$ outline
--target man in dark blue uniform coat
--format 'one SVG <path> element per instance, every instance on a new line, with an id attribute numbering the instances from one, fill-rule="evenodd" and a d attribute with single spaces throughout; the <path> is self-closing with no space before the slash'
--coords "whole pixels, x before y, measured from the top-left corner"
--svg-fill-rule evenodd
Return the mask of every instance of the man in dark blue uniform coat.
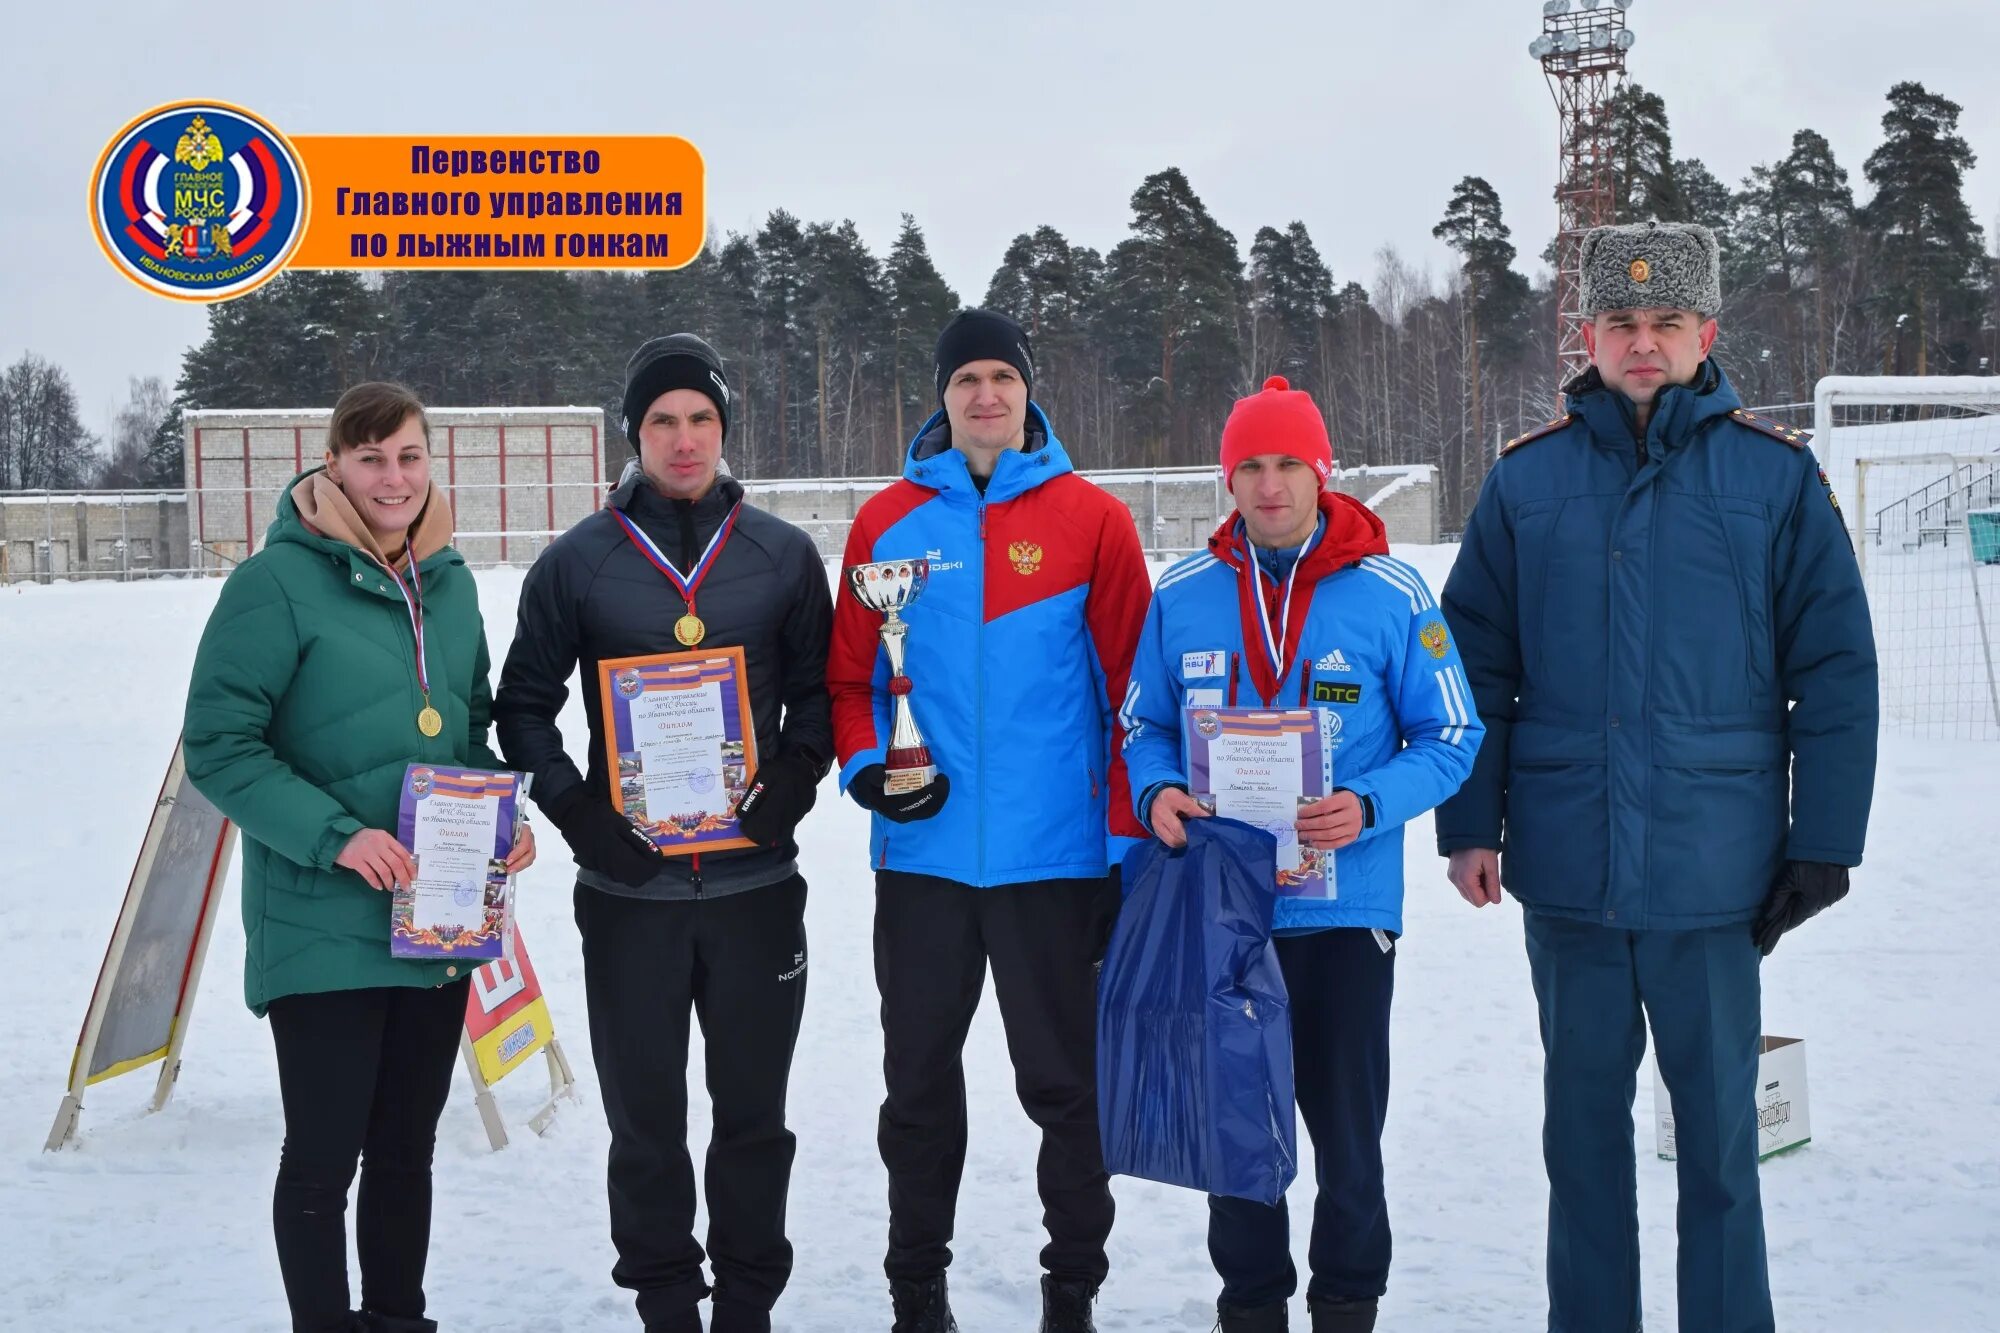
<path id="1" fill-rule="evenodd" d="M 1551 1333 L 1632 1333 L 1641 1319 L 1632 1109 L 1649 1019 L 1678 1129 L 1679 1327 L 1686 1333 L 1753 1333 L 1774 1328 L 1758 1182 L 1755 1089 L 1760 1030 L 1759 964 L 1784 932 L 1841 898 L 1861 856 L 1876 763 L 1877 666 L 1864 590 L 1842 517 L 1803 434 L 1750 415 L 1710 354 L 1721 299 L 1716 241 L 1698 225 L 1643 224 L 1594 230 L 1584 240 L 1582 296 L 1592 367 L 1565 388 L 1569 414 L 1507 446 L 1488 477 L 1441 600 L 1488 732 L 1469 782 L 1437 810 L 1436 827 L 1455 887 L 1476 906 L 1498 901 L 1503 885 L 1521 904 L 1545 1054 L 1543 1144 L 1550 1189 L 1547 1265 Z"/>

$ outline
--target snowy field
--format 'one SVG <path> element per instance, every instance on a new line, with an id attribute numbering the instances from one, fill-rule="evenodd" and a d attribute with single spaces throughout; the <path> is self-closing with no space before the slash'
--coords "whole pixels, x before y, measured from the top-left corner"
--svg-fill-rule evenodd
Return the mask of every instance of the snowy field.
<path id="1" fill-rule="evenodd" d="M 0 907 L 0 1012 L 8 1017 L 0 1125 L 0 1329 L 55 1333 L 129 1330 L 267 1331 L 286 1324 L 267 1218 L 282 1125 L 269 1037 L 240 1003 L 241 930 L 233 878 L 202 982 L 178 1092 L 165 1113 L 144 1116 L 152 1069 L 92 1088 L 77 1150 L 41 1152 L 108 934 L 176 731 L 192 652 L 219 583 L 0 588 L 0 813 L 8 846 Z M 1765 970 L 1766 1031 L 1807 1039 L 1815 1141 L 1763 1168 L 1779 1325 L 1822 1333 L 1968 1333 L 2000 1327 L 2000 1062 L 1993 1054 L 2000 930 L 1991 914 L 2000 747 L 1897 739 L 1886 741 L 1868 858 L 1848 901 L 1786 941 Z M 1444 881 L 1426 817 L 1408 830 L 1409 901 L 1395 1017 L 1395 1090 L 1386 1148 L 1397 1251 L 1382 1327 L 1412 1333 L 1542 1329 L 1539 1047 L 1517 908 L 1468 909 Z M 538 1060 L 500 1086 L 514 1145 L 490 1153 L 462 1077 L 441 1127 L 429 1311 L 449 1333 L 563 1333 L 636 1328 L 628 1295 L 612 1286 L 602 1176 L 608 1136 L 596 1105 L 566 855 L 545 824 L 543 861 L 523 878 L 524 931 L 584 1094 L 542 1139 L 524 1126 L 544 1087 Z M 873 1145 L 881 1055 L 870 961 L 871 878 L 864 865 L 865 815 L 827 790 L 802 831 L 813 967 L 790 1116 L 800 1139 L 791 1210 L 798 1265 L 776 1326 L 839 1333 L 886 1328 L 884 1177 Z M 1034 1134 L 1017 1104 L 990 993 L 967 1048 L 973 1132 L 951 1281 L 965 1333 L 1033 1329 L 1038 1312 Z M 1102 1329 L 1209 1329 L 1215 1283 L 1205 1255 L 1203 1199 L 1183 1191 L 1120 1179 L 1111 1275 L 1096 1309 Z M 1647 1328 L 1673 1329 L 1673 1167 L 1653 1157 L 1650 1077 L 1642 1077 L 1638 1109 Z M 510 640 L 519 570 L 479 575 L 496 665 Z M 1441 584 L 1452 549 L 1399 551 Z M 707 1133 L 696 1055 L 695 1152 Z M 1306 1216 L 1309 1155 L 1294 1193 L 1294 1218 Z M 582 754 L 583 719 L 573 706 L 564 726 Z"/>

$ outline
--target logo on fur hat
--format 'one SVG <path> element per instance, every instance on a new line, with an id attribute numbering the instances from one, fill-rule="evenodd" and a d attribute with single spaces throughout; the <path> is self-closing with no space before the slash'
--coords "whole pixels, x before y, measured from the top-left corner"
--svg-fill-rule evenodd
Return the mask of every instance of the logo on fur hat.
<path id="1" fill-rule="evenodd" d="M 1649 262 L 1642 258 L 1632 260 L 1628 270 L 1629 276 L 1634 283 L 1643 284 L 1649 281 L 1651 271 Z"/>
<path id="2" fill-rule="evenodd" d="M 1037 544 L 1025 541 L 1017 541 L 1010 544 L 1008 551 L 1008 558 L 1016 572 L 1022 575 L 1032 575 L 1038 569 L 1044 554 L 1043 549 Z"/>

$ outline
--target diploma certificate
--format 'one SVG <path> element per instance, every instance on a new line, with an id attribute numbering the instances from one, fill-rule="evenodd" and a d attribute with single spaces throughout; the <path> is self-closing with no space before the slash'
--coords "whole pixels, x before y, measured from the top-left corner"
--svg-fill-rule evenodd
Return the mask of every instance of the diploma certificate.
<path id="1" fill-rule="evenodd" d="M 1277 891 L 1285 896 L 1337 898 L 1334 854 L 1300 844 L 1295 827 L 1300 809 L 1333 791 L 1333 743 L 1322 709 L 1279 710 L 1198 706 L 1185 709 L 1183 733 L 1191 796 L 1209 812 L 1267 830 L 1277 839 Z"/>
<path id="2" fill-rule="evenodd" d="M 406 771 L 399 809 L 398 838 L 417 860 L 416 876 L 407 887 L 396 889 L 392 902 L 391 954 L 399 957 L 496 959 L 502 956 L 512 913 L 512 883 L 504 865 L 516 839 L 521 790 L 516 774 L 412 763 Z"/>
<path id="3" fill-rule="evenodd" d="M 734 647 L 604 660 L 598 664 L 604 735 L 614 804 L 667 855 L 684 854 L 755 845 L 741 835 L 733 812 L 754 778 L 757 760 L 743 649 Z"/>

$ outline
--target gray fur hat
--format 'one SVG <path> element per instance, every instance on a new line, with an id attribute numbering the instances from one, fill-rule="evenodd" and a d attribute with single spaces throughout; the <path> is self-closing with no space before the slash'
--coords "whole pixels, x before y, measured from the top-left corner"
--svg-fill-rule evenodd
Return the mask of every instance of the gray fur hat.
<path id="1" fill-rule="evenodd" d="M 1711 318 L 1721 312 L 1720 249 L 1712 230 L 1698 224 L 1648 222 L 1630 225 L 1597 227 L 1586 233 L 1581 243 L 1581 315 L 1587 319 L 1606 311 L 1649 308 L 1687 309 Z"/>

